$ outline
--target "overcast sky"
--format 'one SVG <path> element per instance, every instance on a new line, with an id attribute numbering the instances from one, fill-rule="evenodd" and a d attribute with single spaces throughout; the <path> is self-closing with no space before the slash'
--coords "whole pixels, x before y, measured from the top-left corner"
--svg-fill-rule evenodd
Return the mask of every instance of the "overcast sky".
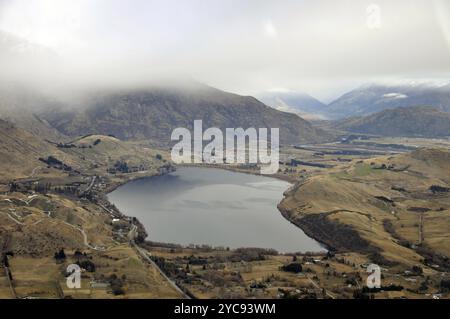
<path id="1" fill-rule="evenodd" d="M 345 90 L 366 82 L 396 79 L 425 79 L 450 80 L 450 0 L 398 0 L 394 1 L 334 0 L 282 0 L 158 0 L 0 0 L 0 30 L 49 48 L 57 54 L 59 63 L 64 64 L 54 72 L 64 71 L 64 77 L 81 80 L 114 81 L 130 80 L 143 81 L 151 77 L 180 74 L 228 91 L 244 94 L 255 94 L 269 90 L 292 90 L 306 92 L 327 101 Z"/>

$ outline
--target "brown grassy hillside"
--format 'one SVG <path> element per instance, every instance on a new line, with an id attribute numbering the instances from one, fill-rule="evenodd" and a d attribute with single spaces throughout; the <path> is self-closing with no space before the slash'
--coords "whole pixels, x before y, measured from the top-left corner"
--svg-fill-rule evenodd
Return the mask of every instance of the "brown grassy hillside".
<path id="1" fill-rule="evenodd" d="M 450 257 L 450 251 L 447 244 L 450 239 L 448 235 L 450 212 L 450 197 L 447 191 L 450 186 L 450 151 L 445 149 L 421 149 L 412 153 L 354 162 L 345 168 L 337 169 L 331 174 L 312 177 L 296 187 L 279 206 L 285 216 L 300 226 L 308 233 L 334 249 L 364 252 L 368 254 L 381 254 L 386 260 L 410 265 L 423 262 L 429 255 L 423 252 L 429 249 L 435 253 Z M 445 262 L 441 267 L 449 267 Z"/>

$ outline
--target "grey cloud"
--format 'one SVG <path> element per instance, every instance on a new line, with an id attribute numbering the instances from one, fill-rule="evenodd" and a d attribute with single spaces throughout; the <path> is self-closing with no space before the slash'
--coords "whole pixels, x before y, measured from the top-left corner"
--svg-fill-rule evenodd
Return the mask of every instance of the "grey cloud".
<path id="1" fill-rule="evenodd" d="M 27 80 L 42 85 L 90 86 L 95 85 L 136 85 L 160 78 L 183 75 L 229 91 L 245 94 L 253 94 L 276 87 L 281 87 L 308 92 L 320 98 L 327 99 L 343 90 L 361 83 L 381 79 L 418 78 L 448 78 L 450 71 L 450 2 L 445 0 L 375 1 L 381 10 L 381 24 L 379 29 L 373 30 L 367 27 L 367 3 L 358 0 L 328 1 L 254 1 L 206 1 L 193 0 L 181 1 L 107 0 L 92 1 L 11 0 L 0 2 L 0 30 L 34 45 L 23 46 L 23 52 L 3 50 L 0 56 L 3 78 Z M 6 41 L 0 45 L 12 45 Z"/>

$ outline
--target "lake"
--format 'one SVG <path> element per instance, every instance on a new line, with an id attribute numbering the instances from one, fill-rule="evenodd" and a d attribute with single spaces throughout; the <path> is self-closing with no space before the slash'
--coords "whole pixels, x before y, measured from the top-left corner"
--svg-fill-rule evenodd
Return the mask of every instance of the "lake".
<path id="1" fill-rule="evenodd" d="M 120 187 L 108 195 L 109 200 L 127 216 L 137 217 L 147 230 L 150 241 L 187 245 L 191 244 L 229 247 L 233 248 L 246 247 L 271 248 L 284 252 L 325 251 L 318 243 L 304 234 L 302 230 L 285 219 L 277 209 L 277 204 L 283 199 L 283 192 L 292 185 L 277 179 L 210 168 L 180 167 L 177 171 L 167 175 L 144 178 L 130 182 Z"/>

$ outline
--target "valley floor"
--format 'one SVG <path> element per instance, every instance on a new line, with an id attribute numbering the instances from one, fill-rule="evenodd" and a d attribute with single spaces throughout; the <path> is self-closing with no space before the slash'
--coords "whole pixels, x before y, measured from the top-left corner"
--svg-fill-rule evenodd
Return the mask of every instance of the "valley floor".
<path id="1" fill-rule="evenodd" d="M 449 140 L 390 140 L 359 139 L 339 143 L 282 148 L 280 172 L 274 176 L 299 183 L 288 192 L 279 207 L 283 215 L 330 249 L 330 254 L 304 253 L 282 255 L 265 249 L 245 249 L 231 250 L 208 247 L 183 247 L 167 244 L 157 244 L 145 241 L 146 233 L 138 221 L 123 215 L 105 199 L 105 194 L 121 184 L 132 179 L 168 172 L 170 168 L 165 159 L 168 153 L 146 150 L 142 153 L 132 153 L 144 148 L 126 145 L 109 137 L 94 136 L 77 141 L 76 146 L 57 150 L 66 154 L 58 158 L 76 168 L 78 155 L 91 165 L 79 168 L 80 173 L 68 173 L 49 164 L 30 168 L 29 176 L 0 186 L 0 243 L 5 271 L 0 274 L 0 298 L 179 298 L 185 296 L 200 298 L 346 298 L 363 297 L 386 298 L 448 298 L 449 260 L 450 199 L 445 190 L 450 184 Z M 364 288 L 369 263 L 377 263 L 382 267 L 383 291 L 369 291 Z M 66 289 L 65 268 L 72 263 L 82 264 L 82 290 Z M 243 166 L 221 166 L 228 169 L 255 174 L 260 170 Z M 116 153 L 117 144 L 124 148 L 115 159 L 108 159 L 109 153 Z M 413 151 L 420 145 L 434 146 L 440 149 Z M 64 257 L 54 255 L 64 249 Z M 104 149 L 95 151 L 98 144 Z"/>

